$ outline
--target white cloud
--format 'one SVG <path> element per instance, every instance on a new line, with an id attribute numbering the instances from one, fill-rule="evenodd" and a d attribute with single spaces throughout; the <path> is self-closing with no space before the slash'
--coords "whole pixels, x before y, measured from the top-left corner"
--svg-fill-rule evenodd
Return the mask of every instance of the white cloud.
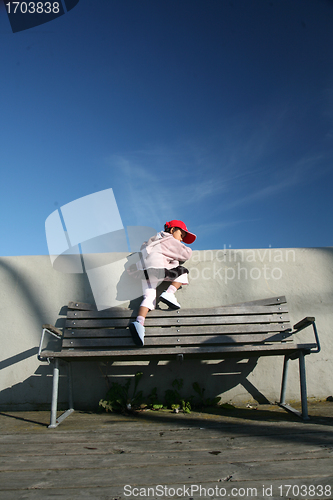
<path id="1" fill-rule="evenodd" d="M 123 198 L 129 200 L 130 217 L 134 224 L 144 225 L 150 220 L 149 224 L 159 228 L 165 221 L 165 217 L 180 218 L 182 214 L 196 216 L 200 221 L 207 217 L 208 210 L 214 225 L 221 214 L 234 209 L 253 205 L 259 201 L 267 201 L 299 186 L 310 182 L 314 177 L 324 172 L 325 159 L 321 154 L 302 157 L 294 161 L 289 159 L 287 147 L 283 141 L 288 139 L 284 133 L 284 128 L 289 116 L 288 109 L 278 110 L 267 110 L 265 117 L 253 117 L 252 121 L 239 117 L 227 128 L 213 137 L 200 143 L 184 142 L 171 147 L 155 146 L 135 151 L 111 155 L 107 161 L 112 168 L 112 172 L 116 171 L 118 190 Z"/>
<path id="2" fill-rule="evenodd" d="M 156 221 L 155 224 L 161 225 L 163 214 L 180 212 L 193 204 L 197 205 L 225 190 L 227 186 L 221 181 L 220 174 L 214 176 L 209 165 L 199 168 L 200 158 L 191 151 L 180 150 L 170 151 L 161 148 L 109 156 L 107 161 L 113 171 L 117 171 L 117 185 L 123 196 L 128 198 L 136 218 L 136 223 L 140 224 L 144 220 Z"/>

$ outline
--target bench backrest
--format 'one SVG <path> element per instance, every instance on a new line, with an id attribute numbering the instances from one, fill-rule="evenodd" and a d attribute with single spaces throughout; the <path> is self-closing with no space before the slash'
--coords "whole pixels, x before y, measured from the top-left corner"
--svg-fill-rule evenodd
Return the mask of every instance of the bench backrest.
<path id="1" fill-rule="evenodd" d="M 144 348 L 137 348 L 133 342 L 128 327 L 129 323 L 135 319 L 135 314 L 132 310 L 123 308 L 114 308 L 98 311 L 93 305 L 70 301 L 62 342 L 62 352 L 66 351 L 70 357 L 82 354 L 101 355 L 106 352 L 116 357 L 141 355 L 171 355 L 187 353 L 191 354 L 207 352 L 211 354 L 238 350 L 243 351 L 259 351 L 272 346 L 279 346 L 292 341 L 291 328 L 285 296 L 227 306 L 199 309 L 182 309 L 175 311 L 158 309 L 149 313 L 145 323 L 146 331 Z"/>

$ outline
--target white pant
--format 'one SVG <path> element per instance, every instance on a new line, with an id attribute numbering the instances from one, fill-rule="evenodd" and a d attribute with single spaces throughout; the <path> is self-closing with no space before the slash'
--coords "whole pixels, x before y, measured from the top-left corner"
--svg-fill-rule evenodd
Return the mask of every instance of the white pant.
<path id="1" fill-rule="evenodd" d="M 149 287 L 147 280 L 142 280 L 143 300 L 140 306 L 146 307 L 151 310 L 154 310 L 156 306 L 156 287 L 162 282 L 156 278 L 152 277 L 149 281 L 151 282 Z M 177 282 L 187 286 L 188 282 L 188 273 L 184 273 L 177 278 L 172 281 Z"/>

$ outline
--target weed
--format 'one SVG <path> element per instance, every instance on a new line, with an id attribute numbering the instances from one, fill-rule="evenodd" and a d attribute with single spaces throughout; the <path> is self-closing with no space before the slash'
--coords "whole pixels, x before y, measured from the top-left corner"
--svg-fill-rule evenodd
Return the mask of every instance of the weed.
<path id="1" fill-rule="evenodd" d="M 175 379 L 172 383 L 173 389 L 169 389 L 165 391 L 165 399 L 168 407 L 174 410 L 180 410 L 186 413 L 191 413 L 191 400 L 194 399 L 192 395 L 187 401 L 181 396 L 180 391 L 183 385 L 183 379 Z"/>
<path id="2" fill-rule="evenodd" d="M 136 372 L 134 379 L 134 388 L 133 393 L 131 398 L 129 392 L 132 378 L 127 379 L 125 385 L 122 385 L 117 382 L 112 382 L 110 389 L 108 391 L 104 400 L 102 398 L 99 402 L 99 406 L 105 409 L 105 411 L 124 412 L 138 408 L 142 402 L 143 398 L 143 394 L 142 391 L 137 392 L 138 384 L 143 375 L 143 372 Z"/>
<path id="3" fill-rule="evenodd" d="M 142 390 L 137 391 L 139 383 L 143 375 L 143 372 L 136 372 L 134 379 L 134 387 L 132 395 L 130 397 L 130 389 L 132 378 L 127 379 L 124 386 L 117 382 L 112 382 L 111 386 L 107 393 L 105 399 L 99 400 L 99 406 L 106 411 L 121 412 L 125 413 L 130 411 L 134 411 L 143 408 L 154 410 L 159 410 L 163 408 L 169 408 L 176 412 L 181 411 L 185 413 L 190 413 L 193 407 L 200 408 L 215 406 L 219 403 L 221 397 L 209 398 L 205 398 L 204 393 L 205 389 L 200 387 L 197 381 L 191 385 L 199 398 L 199 403 L 194 405 L 193 400 L 195 396 L 190 396 L 186 398 L 181 395 L 181 391 L 183 387 L 183 379 L 175 379 L 172 383 L 172 389 L 165 390 L 165 404 L 159 399 L 156 386 L 153 388 L 148 396 L 144 399 Z"/>

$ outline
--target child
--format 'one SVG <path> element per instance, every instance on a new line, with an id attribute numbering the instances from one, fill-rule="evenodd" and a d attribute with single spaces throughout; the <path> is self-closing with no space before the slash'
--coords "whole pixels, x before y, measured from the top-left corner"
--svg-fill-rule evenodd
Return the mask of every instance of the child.
<path id="1" fill-rule="evenodd" d="M 143 271 L 146 279 L 142 280 L 143 294 L 143 300 L 140 306 L 136 320 L 129 325 L 130 332 L 136 345 L 140 346 L 144 346 L 144 332 L 145 334 L 144 322 L 148 311 L 155 309 L 156 303 L 156 288 L 161 281 L 172 281 L 167 290 L 160 295 L 160 300 L 173 309 L 178 309 L 181 307 L 175 296 L 175 292 L 183 285 L 188 284 L 188 270 L 180 264 L 189 259 L 192 253 L 191 249 L 185 246 L 182 242 L 190 244 L 194 242 L 197 236 L 189 232 L 184 222 L 177 220 L 173 220 L 165 223 L 164 230 L 149 239 L 141 248 L 142 257 L 141 261 L 137 263 L 137 269 Z"/>

